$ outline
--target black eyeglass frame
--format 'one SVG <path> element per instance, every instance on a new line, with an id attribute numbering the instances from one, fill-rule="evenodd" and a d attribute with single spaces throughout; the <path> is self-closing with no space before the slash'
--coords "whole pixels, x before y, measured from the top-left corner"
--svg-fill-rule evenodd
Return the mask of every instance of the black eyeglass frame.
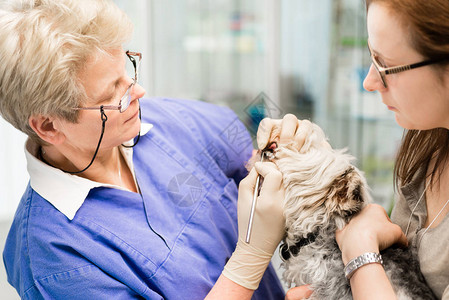
<path id="1" fill-rule="evenodd" d="M 397 66 L 391 67 L 386 68 L 381 66 L 377 59 L 378 56 L 373 52 L 368 40 L 368 50 L 369 50 L 372 62 L 375 67 L 384 87 L 387 88 L 386 75 L 395 74 L 409 70 L 433 64 L 439 63 L 443 61 L 449 60 L 449 58 L 431 59 L 416 63 Z"/>

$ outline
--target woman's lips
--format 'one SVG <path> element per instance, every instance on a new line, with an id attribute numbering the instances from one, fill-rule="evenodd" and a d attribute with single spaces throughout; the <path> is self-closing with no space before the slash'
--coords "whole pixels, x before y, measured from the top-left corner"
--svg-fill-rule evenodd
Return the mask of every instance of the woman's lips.
<path id="1" fill-rule="evenodd" d="M 387 106 L 388 110 L 398 110 L 393 106 L 389 105 L 385 103 L 383 103 Z"/>

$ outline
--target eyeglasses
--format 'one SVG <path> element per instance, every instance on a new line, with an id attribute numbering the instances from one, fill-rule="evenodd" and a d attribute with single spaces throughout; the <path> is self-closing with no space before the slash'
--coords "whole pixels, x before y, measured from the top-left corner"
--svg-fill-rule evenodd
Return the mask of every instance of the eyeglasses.
<path id="1" fill-rule="evenodd" d="M 399 73 L 405 71 L 421 67 L 428 65 L 434 64 L 447 60 L 449 58 L 431 59 L 427 60 L 417 63 L 392 67 L 385 67 L 379 57 L 373 52 L 368 40 L 368 47 L 372 61 L 379 75 L 383 85 L 386 89 L 387 85 L 386 80 L 386 75 Z"/>
<path id="2" fill-rule="evenodd" d="M 90 162 L 85 168 L 79 171 L 69 171 L 61 169 L 64 172 L 71 174 L 79 174 L 87 170 L 93 163 L 98 153 L 100 146 L 102 140 L 104 135 L 106 122 L 108 118 L 105 113 L 105 110 L 119 110 L 121 114 L 128 108 L 131 101 L 131 98 L 135 84 L 137 83 L 142 55 L 141 53 L 126 51 L 126 54 L 133 66 L 134 72 L 134 76 L 133 81 L 130 85 L 121 99 L 118 106 L 108 105 L 102 105 L 98 107 L 78 107 L 72 109 L 79 110 L 100 110 L 101 115 L 102 127 L 100 136 L 97 144 L 96 149 Z M 137 145 L 140 138 L 140 130 L 138 135 L 133 145 L 123 145 L 124 147 L 131 148 Z M 46 162 L 41 153 L 41 159 L 49 165 L 52 166 L 50 163 Z M 139 119 L 140 117 L 140 105 L 139 107 Z M 135 57 L 139 58 L 138 59 L 137 63 Z"/>
<path id="3" fill-rule="evenodd" d="M 131 100 L 133 92 L 134 87 L 138 81 L 138 79 L 142 55 L 141 53 L 135 52 L 126 51 L 126 54 L 133 66 L 134 76 L 132 79 L 133 81 L 129 86 L 125 93 L 120 100 L 119 105 L 104 105 L 96 107 L 77 107 L 72 109 L 79 110 L 100 110 L 101 108 L 104 110 L 119 110 L 120 113 L 123 113 L 129 107 Z"/>

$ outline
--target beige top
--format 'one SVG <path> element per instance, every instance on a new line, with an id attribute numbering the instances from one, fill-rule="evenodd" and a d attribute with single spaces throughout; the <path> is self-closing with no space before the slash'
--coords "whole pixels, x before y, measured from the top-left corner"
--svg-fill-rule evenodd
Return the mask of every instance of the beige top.
<path id="1" fill-rule="evenodd" d="M 436 228 L 431 228 L 424 234 L 425 228 L 423 226 L 426 220 L 427 212 L 425 198 L 425 194 L 412 215 L 410 225 L 407 236 L 409 240 L 410 245 L 416 245 L 418 249 L 418 253 L 421 270 L 428 284 L 432 289 L 437 297 L 441 299 L 449 300 L 449 214 L 445 216 L 441 223 Z M 393 222 L 401 226 L 402 230 L 406 232 L 407 225 L 411 214 L 417 203 L 424 191 L 425 187 L 424 174 L 424 169 L 417 173 L 411 183 L 401 188 L 397 202 L 392 212 L 391 218 Z"/>

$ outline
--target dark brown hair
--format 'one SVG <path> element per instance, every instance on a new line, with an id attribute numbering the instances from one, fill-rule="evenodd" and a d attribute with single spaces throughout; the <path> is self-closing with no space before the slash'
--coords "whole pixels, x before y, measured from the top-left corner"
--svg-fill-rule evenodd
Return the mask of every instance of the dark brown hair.
<path id="1" fill-rule="evenodd" d="M 408 38 L 412 47 L 427 59 L 449 58 L 449 1 L 445 0 L 366 0 L 366 5 L 367 11 L 371 3 L 381 3 L 391 10 L 392 13 L 397 16 L 399 20 L 409 34 Z M 437 128 L 429 130 L 405 130 L 400 148 L 397 155 L 394 171 L 395 183 L 397 187 L 405 185 L 410 182 L 417 171 L 422 168 L 427 168 L 432 161 L 431 169 L 428 173 L 432 184 L 438 181 L 449 155 L 449 130 L 444 128 Z M 448 63 L 432 65 L 432 68 L 441 75 L 446 72 Z"/>

